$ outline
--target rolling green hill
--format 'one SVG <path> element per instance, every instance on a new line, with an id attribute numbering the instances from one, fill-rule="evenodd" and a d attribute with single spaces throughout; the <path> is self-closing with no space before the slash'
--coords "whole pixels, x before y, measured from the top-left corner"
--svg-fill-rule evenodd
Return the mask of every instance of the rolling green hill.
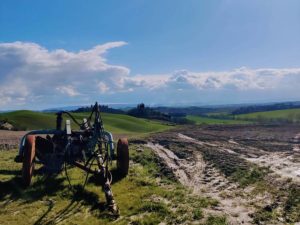
<path id="1" fill-rule="evenodd" d="M 289 109 L 285 110 L 277 110 L 264 112 L 260 112 L 245 114 L 236 115 L 235 118 L 238 119 L 255 121 L 260 122 L 300 122 L 300 109 Z"/>
<path id="2" fill-rule="evenodd" d="M 159 122 L 137 118 L 126 115 L 116 114 L 102 113 L 101 115 L 104 122 L 104 126 L 106 130 L 115 133 L 124 134 L 147 133 L 151 132 L 160 131 L 170 128 L 171 127 Z M 21 130 L 48 129 L 54 129 L 56 125 L 56 115 L 52 113 L 32 112 L 34 111 L 21 110 L 23 111 L 18 111 L 0 114 L 0 120 L 7 120 L 11 123 L 17 128 Z M 89 113 L 73 113 L 74 117 L 80 121 L 85 117 L 88 117 Z M 77 128 L 74 123 L 71 128 Z M 67 120 L 67 115 L 63 117 Z"/>
<path id="3" fill-rule="evenodd" d="M 218 119 L 206 117 L 197 116 L 189 115 L 186 118 L 189 120 L 193 121 L 197 124 L 205 124 L 209 125 L 216 124 L 243 124 L 248 123 L 250 122 L 242 120 L 224 119 Z"/>

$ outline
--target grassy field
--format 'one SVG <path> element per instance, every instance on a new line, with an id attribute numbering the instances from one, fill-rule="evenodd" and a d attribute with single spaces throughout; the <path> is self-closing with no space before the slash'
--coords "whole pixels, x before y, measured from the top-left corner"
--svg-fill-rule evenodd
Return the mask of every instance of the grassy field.
<path id="1" fill-rule="evenodd" d="M 246 124 L 250 122 L 242 120 L 224 119 L 218 119 L 206 117 L 197 116 L 189 115 L 186 118 L 189 120 L 193 121 L 197 124 L 205 124 L 209 125 L 216 124 Z"/>
<path id="2" fill-rule="evenodd" d="M 276 110 L 272 111 L 260 112 L 246 114 L 236 115 L 235 117 L 236 119 L 247 120 L 255 121 L 260 122 L 278 122 L 300 122 L 300 109 L 289 109 L 285 110 Z"/>
<path id="3" fill-rule="evenodd" d="M 16 151 L 0 151 L 0 224 L 6 225 L 39 224 L 135 224 L 157 224 L 161 222 L 168 224 L 189 224 L 195 221 L 202 221 L 201 224 L 226 224 L 226 217 L 216 217 L 204 215 L 203 209 L 219 204 L 213 199 L 193 196 L 178 183 L 161 172 L 157 159 L 150 150 L 146 148 L 141 152 L 139 145 L 130 145 L 130 154 L 131 162 L 129 175 L 125 178 L 120 180 L 115 178 L 112 187 L 113 192 L 120 209 L 121 217 L 117 218 L 110 215 L 104 208 L 104 195 L 100 187 L 99 188 L 91 178 L 85 189 L 73 194 L 69 189 L 68 183 L 64 173 L 54 176 L 49 176 L 38 174 L 34 177 L 32 186 L 23 190 L 20 174 L 21 165 L 13 162 Z M 70 178 L 73 185 L 75 176 L 75 184 L 79 182 L 78 176 L 79 170 L 74 168 L 69 171 Z M 116 166 L 112 164 L 112 172 Z"/>
<path id="4" fill-rule="evenodd" d="M 142 134 L 160 131 L 170 128 L 170 126 L 154 121 L 132 117 L 127 115 L 116 114 L 102 113 L 102 117 L 104 124 L 105 129 L 115 134 Z M 29 111 L 21 110 L 23 111 L 18 111 L 0 114 L 0 120 L 6 119 L 19 129 L 23 130 L 46 129 L 51 129 L 55 128 L 56 120 L 56 115 L 52 113 L 45 113 Z M 74 117 L 80 121 L 84 118 L 90 115 L 87 113 L 73 113 Z M 71 124 L 73 128 L 76 128 L 75 124 Z"/>

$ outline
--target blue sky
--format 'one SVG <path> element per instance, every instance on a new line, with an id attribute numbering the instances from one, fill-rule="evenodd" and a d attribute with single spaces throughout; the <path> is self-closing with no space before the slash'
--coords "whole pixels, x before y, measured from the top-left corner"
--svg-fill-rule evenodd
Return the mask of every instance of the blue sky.
<path id="1" fill-rule="evenodd" d="M 53 0 L 49 1 L 31 0 L 0 0 L 0 106 L 4 109 L 30 108 L 34 109 L 65 105 L 82 104 L 90 104 L 96 100 L 106 103 L 137 103 L 142 101 L 148 104 L 216 104 L 294 100 L 299 100 L 300 74 L 300 0 L 274 0 L 270 1 L 254 0 L 132 0 L 125 1 L 118 0 Z"/>

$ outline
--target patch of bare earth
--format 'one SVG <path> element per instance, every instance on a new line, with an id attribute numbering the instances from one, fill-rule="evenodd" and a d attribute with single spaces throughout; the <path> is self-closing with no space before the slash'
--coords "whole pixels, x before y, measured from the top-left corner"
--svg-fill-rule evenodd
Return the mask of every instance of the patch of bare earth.
<path id="1" fill-rule="evenodd" d="M 263 167 L 269 167 L 275 174 L 284 179 L 286 178 L 290 178 L 295 182 L 300 182 L 300 132 L 299 134 L 300 126 L 291 126 L 290 132 L 284 127 L 281 128 L 273 127 L 273 131 L 268 129 L 262 131 L 258 128 L 246 131 L 244 129 L 240 129 L 240 134 L 236 133 L 234 128 L 232 132 L 229 128 L 225 134 L 224 130 L 213 132 L 216 134 L 220 134 L 219 138 L 203 140 L 201 140 L 201 136 L 195 139 L 189 136 L 180 134 L 179 136 L 194 143 L 206 146 L 217 146 L 219 150 L 239 155 L 239 157 Z M 202 132 L 205 134 L 213 134 L 210 132 Z M 280 137 L 280 132 L 283 135 Z M 196 134 L 201 135 L 201 133 Z"/>
<path id="2" fill-rule="evenodd" d="M 194 194 L 201 194 L 216 199 L 219 203 L 219 205 L 211 209 L 206 210 L 207 214 L 216 214 L 214 215 L 226 214 L 230 223 L 233 224 L 251 224 L 251 218 L 248 213 L 254 212 L 251 206 L 246 204 L 247 202 L 243 197 L 241 192 L 235 184 L 229 181 L 216 169 L 211 165 L 206 163 L 203 159 L 201 154 L 196 154 L 189 158 L 185 159 L 179 159 L 171 150 L 167 149 L 160 145 L 149 142 L 146 146 L 151 148 L 169 167 L 180 182 L 182 184 L 190 188 Z"/>
<path id="3" fill-rule="evenodd" d="M 240 152 L 245 152 L 239 156 L 250 162 L 262 167 L 268 167 L 275 174 L 279 176 L 278 179 L 283 179 L 289 178 L 296 182 L 300 182 L 300 160 L 299 143 L 298 145 L 300 134 L 297 134 L 294 139 L 295 144 L 292 145 L 292 151 L 268 151 L 264 150 L 251 146 L 240 145 L 237 141 L 233 142 L 229 140 L 229 144 L 233 144 L 236 146 L 228 146 L 228 148 L 239 149 Z M 250 149 L 254 152 L 249 155 Z M 280 143 L 276 143 L 279 145 L 280 147 Z"/>
<path id="4" fill-rule="evenodd" d="M 24 131 L 16 131 L 0 130 L 0 150 L 7 150 L 14 149 L 18 148 L 19 143 L 22 136 L 23 136 L 28 132 Z"/>
<path id="5" fill-rule="evenodd" d="M 299 149 L 300 127 L 292 125 L 282 126 L 274 126 L 252 125 L 238 126 L 217 126 L 195 127 L 185 127 L 178 130 L 152 136 L 148 145 L 168 166 L 182 184 L 190 188 L 194 194 L 204 195 L 218 200 L 218 206 L 207 210 L 207 214 L 225 214 L 231 224 L 286 224 L 290 221 L 297 222 L 298 214 L 291 214 L 288 207 L 291 202 L 289 198 L 290 187 L 299 187 L 300 177 L 300 154 Z M 263 182 L 265 186 L 263 190 L 257 191 L 257 186 L 250 184 L 243 186 L 235 182 L 230 178 L 240 169 L 248 173 L 256 164 L 258 168 L 268 168 L 268 174 Z M 297 199 L 291 204 L 297 204 Z M 266 190 L 269 186 L 271 190 Z"/>
<path id="6" fill-rule="evenodd" d="M 293 147 L 293 151 L 300 152 L 300 133 L 299 133 L 295 135 L 294 139 L 294 143 L 295 143 Z"/>

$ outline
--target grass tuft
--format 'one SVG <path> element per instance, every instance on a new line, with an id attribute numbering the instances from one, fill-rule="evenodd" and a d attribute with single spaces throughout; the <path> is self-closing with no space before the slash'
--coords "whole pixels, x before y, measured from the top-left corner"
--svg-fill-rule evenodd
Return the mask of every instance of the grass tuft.
<path id="1" fill-rule="evenodd" d="M 206 225 L 226 225 L 228 224 L 227 221 L 226 217 L 222 216 L 209 216 L 206 221 L 205 224 Z"/>
<path id="2" fill-rule="evenodd" d="M 245 187 L 249 185 L 254 184 L 258 182 L 263 181 L 268 172 L 268 170 L 269 169 L 260 167 L 260 168 L 255 167 L 253 168 L 249 168 L 249 170 L 242 170 L 240 169 L 238 170 L 231 176 L 234 181 L 239 183 L 242 187 Z"/>

